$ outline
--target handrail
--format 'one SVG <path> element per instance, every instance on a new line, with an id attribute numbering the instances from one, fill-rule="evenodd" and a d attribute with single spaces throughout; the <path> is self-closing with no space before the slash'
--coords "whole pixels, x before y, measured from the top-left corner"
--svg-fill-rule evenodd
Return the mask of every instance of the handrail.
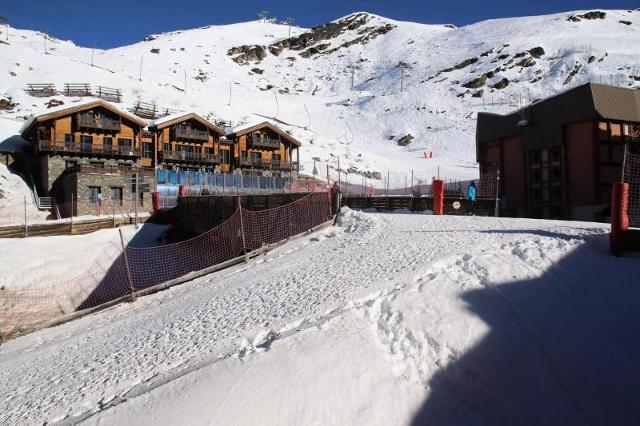
<path id="1" fill-rule="evenodd" d="M 57 152 L 84 153 L 90 154 L 105 155 L 136 156 L 140 156 L 140 148 L 129 146 L 107 145 L 98 145 L 82 143 L 59 142 L 44 140 L 40 140 L 37 144 L 38 150 L 42 152 L 46 152 L 50 151 Z"/>

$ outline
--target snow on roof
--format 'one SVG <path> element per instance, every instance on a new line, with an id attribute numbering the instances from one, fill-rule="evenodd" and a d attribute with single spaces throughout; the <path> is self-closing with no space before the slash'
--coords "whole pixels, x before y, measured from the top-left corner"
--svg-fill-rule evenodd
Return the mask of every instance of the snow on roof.
<path id="1" fill-rule="evenodd" d="M 232 129 L 228 134 L 243 134 L 249 130 L 253 128 L 258 128 L 266 126 L 272 126 L 275 130 L 278 133 L 282 136 L 293 142 L 295 145 L 299 146 L 302 144 L 296 138 L 285 131 L 280 127 L 269 119 L 261 121 L 251 122 L 236 127 Z"/>
<path id="2" fill-rule="evenodd" d="M 223 129 L 193 111 L 187 112 L 180 112 L 168 115 L 154 120 L 150 120 L 148 126 L 149 128 L 154 127 L 159 127 L 167 123 L 187 117 L 192 116 L 200 120 L 205 123 L 211 128 L 218 130 L 221 135 L 225 133 Z"/>
<path id="3" fill-rule="evenodd" d="M 2 117 L 0 117 L 0 152 L 7 152 L 11 153 L 18 152 L 23 152 L 29 148 L 29 143 L 22 138 L 19 134 L 20 127 L 23 122 L 19 120 Z"/>
<path id="4" fill-rule="evenodd" d="M 158 126 L 160 126 L 165 123 L 168 122 L 193 114 L 198 115 L 194 112 L 190 111 L 188 112 L 179 112 L 171 114 L 168 115 L 157 119 L 151 120 L 148 122 L 149 127 Z"/>
<path id="5" fill-rule="evenodd" d="M 98 103 L 105 107 L 113 110 L 135 122 L 144 123 L 144 120 L 125 110 L 111 103 L 99 98 L 88 98 L 84 100 L 61 105 L 54 107 L 48 108 L 39 113 L 34 114 L 23 124 L 19 130 L 19 133 L 22 134 L 29 129 L 38 118 L 48 115 L 76 109 L 93 104 Z"/>

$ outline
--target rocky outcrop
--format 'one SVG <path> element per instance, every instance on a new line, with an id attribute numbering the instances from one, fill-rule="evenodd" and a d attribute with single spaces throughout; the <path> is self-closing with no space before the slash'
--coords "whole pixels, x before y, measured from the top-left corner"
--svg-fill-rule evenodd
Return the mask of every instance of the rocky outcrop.
<path id="1" fill-rule="evenodd" d="M 533 48 L 528 51 L 531 56 L 537 59 L 545 55 L 545 50 L 541 47 L 538 46 Z"/>
<path id="2" fill-rule="evenodd" d="M 402 137 L 397 141 L 397 145 L 400 146 L 406 146 L 410 144 L 414 138 L 414 136 L 410 134 L 408 134 Z"/>
<path id="3" fill-rule="evenodd" d="M 62 100 L 52 99 L 50 101 L 46 103 L 47 108 L 51 108 L 59 106 L 64 104 L 64 102 Z"/>
<path id="4" fill-rule="evenodd" d="M 0 110 L 12 110 L 16 105 L 16 104 L 12 102 L 12 98 L 10 97 L 6 98 L 2 97 L 0 97 Z"/>
<path id="5" fill-rule="evenodd" d="M 266 50 L 264 46 L 256 45 L 244 45 L 237 47 L 232 48 L 226 53 L 230 56 L 238 55 L 232 58 L 233 61 L 239 64 L 245 64 L 249 62 L 259 62 L 266 57 Z"/>
<path id="6" fill-rule="evenodd" d="M 379 36 L 385 34 L 394 29 L 395 25 L 389 23 L 377 26 L 373 25 L 364 26 L 372 21 L 373 17 L 365 13 L 357 13 L 344 18 L 338 21 L 316 26 L 309 31 L 297 36 L 278 41 L 268 46 L 266 50 L 274 56 L 278 56 L 285 50 L 302 51 L 298 54 L 306 59 L 319 54 L 329 54 L 341 49 L 357 44 L 365 44 Z M 259 46 L 241 46 L 233 48 L 228 51 L 229 56 L 238 55 L 232 59 L 240 64 L 252 61 L 261 61 L 266 55 L 265 47 Z M 326 41 L 332 40 L 346 32 L 357 30 L 357 37 L 347 41 L 329 50 L 331 43 Z"/>
<path id="7" fill-rule="evenodd" d="M 488 78 L 487 74 L 483 74 L 483 75 L 466 83 L 462 84 L 463 87 L 471 89 L 476 89 L 484 86 Z"/>
<path id="8" fill-rule="evenodd" d="M 528 67 L 532 66 L 536 64 L 535 58 L 530 56 L 520 61 L 515 66 Z"/>
<path id="9" fill-rule="evenodd" d="M 502 78 L 502 79 L 493 85 L 492 84 L 491 88 L 500 90 L 506 88 L 509 84 L 509 80 L 506 78 Z"/>
<path id="10" fill-rule="evenodd" d="M 158 48 L 154 48 L 150 49 L 150 52 L 155 54 L 159 54 L 160 53 L 160 49 Z"/>
<path id="11" fill-rule="evenodd" d="M 471 59 L 467 59 L 460 63 L 450 68 L 444 69 L 440 73 L 455 71 L 453 70 L 458 70 L 463 69 L 469 66 L 478 62 L 478 58 L 469 58 Z"/>
<path id="12" fill-rule="evenodd" d="M 563 84 L 563 85 L 567 85 L 568 84 L 572 81 L 574 76 L 579 72 L 582 67 L 582 66 L 580 63 L 576 62 L 576 63 L 573 70 L 571 71 L 565 80 Z"/>
<path id="13" fill-rule="evenodd" d="M 584 19 L 586 20 L 590 20 L 605 19 L 606 15 L 606 13 L 601 11 L 591 11 L 581 15 L 571 15 L 567 17 L 567 21 L 574 22 L 579 22 Z"/>

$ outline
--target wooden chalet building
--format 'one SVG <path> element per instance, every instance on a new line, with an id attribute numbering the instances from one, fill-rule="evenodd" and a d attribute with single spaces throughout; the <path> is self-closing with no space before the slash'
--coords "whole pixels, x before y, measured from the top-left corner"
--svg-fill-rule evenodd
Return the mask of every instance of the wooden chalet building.
<path id="1" fill-rule="evenodd" d="M 246 175 L 269 176 L 278 176 L 283 177 L 297 174 L 299 170 L 299 150 L 301 143 L 290 135 L 276 126 L 268 122 L 243 126 L 235 129 L 227 135 L 227 139 L 233 143 L 233 156 L 232 161 L 235 169 Z M 295 161 L 293 160 L 295 152 Z"/>
<path id="2" fill-rule="evenodd" d="M 232 148 L 233 142 L 228 140 L 224 136 L 225 132 L 217 126 L 194 113 L 181 113 L 161 118 L 150 122 L 148 129 L 143 136 L 143 165 L 158 167 L 167 170 L 199 171 L 211 173 L 216 172 L 230 172 L 232 168 Z"/>
<path id="3" fill-rule="evenodd" d="M 598 84 L 588 83 L 536 102 L 508 115 L 478 113 L 476 136 L 476 153 L 481 173 L 500 171 L 501 178 L 500 185 L 505 215 L 540 218 L 557 218 L 581 220 L 608 220 L 612 183 L 621 179 L 624 152 L 640 153 L 640 91 L 631 89 Z"/>
<path id="4" fill-rule="evenodd" d="M 98 203 L 103 211 L 111 211 L 112 205 L 119 211 L 134 211 L 134 199 L 140 210 L 152 210 L 150 191 L 153 191 L 153 171 L 141 168 L 141 133 L 147 122 L 102 100 L 91 100 L 53 108 L 33 116 L 22 126 L 20 133 L 31 145 L 32 152 L 25 166 L 27 174 L 31 176 L 40 197 L 54 197 L 57 204 L 61 205 L 61 215 L 96 215 Z M 140 176 L 139 193 L 134 196 L 134 176 Z"/>

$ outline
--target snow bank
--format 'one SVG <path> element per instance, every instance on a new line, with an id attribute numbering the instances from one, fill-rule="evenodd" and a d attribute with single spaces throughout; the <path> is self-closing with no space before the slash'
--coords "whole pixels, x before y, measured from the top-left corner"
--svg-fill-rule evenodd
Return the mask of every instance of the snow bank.
<path id="1" fill-rule="evenodd" d="M 105 229 L 84 235 L 17 238 L 0 239 L 0 279 L 0 288 L 10 290 L 29 289 L 34 290 L 40 287 L 52 287 L 59 284 L 77 280 L 79 285 L 94 286 L 104 277 L 109 268 L 122 251 L 119 233 L 121 229 L 126 243 L 130 242 L 137 247 L 158 245 L 169 226 L 149 224 L 141 225 L 137 231 L 133 225 L 114 229 Z"/>

